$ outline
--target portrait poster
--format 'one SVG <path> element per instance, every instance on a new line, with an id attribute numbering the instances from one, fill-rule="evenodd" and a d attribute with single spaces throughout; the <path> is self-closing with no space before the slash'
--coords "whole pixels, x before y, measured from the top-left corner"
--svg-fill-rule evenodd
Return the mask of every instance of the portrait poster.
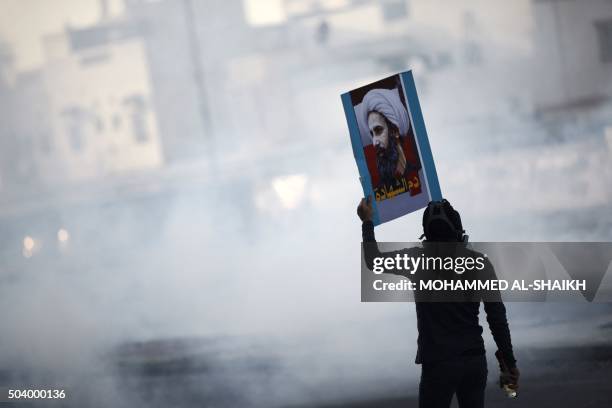
<path id="1" fill-rule="evenodd" d="M 357 165 L 364 195 L 373 197 L 373 223 L 378 225 L 423 208 L 432 200 L 440 200 L 442 197 L 432 154 L 419 103 L 413 76 L 410 70 L 375 82 L 342 94 L 341 97 L 349 130 L 352 148 Z"/>

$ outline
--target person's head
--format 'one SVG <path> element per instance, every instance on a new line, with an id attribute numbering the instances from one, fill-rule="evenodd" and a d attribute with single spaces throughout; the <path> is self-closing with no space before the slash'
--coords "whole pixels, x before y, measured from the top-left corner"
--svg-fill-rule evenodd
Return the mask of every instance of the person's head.
<path id="1" fill-rule="evenodd" d="M 401 170 L 398 166 L 401 150 L 399 146 L 400 138 L 407 137 L 410 127 L 410 121 L 408 112 L 400 97 L 400 89 L 390 89 L 376 88 L 368 91 L 363 98 L 361 106 L 361 122 L 368 132 L 376 151 L 378 172 L 380 176 L 380 183 L 389 184 Z"/>
<path id="2" fill-rule="evenodd" d="M 397 138 L 407 136 L 410 128 L 410 120 L 408 112 L 401 99 L 400 94 L 398 89 L 386 89 L 379 88 L 372 89 L 366 93 L 362 101 L 360 111 L 361 118 L 360 123 L 367 127 L 374 145 L 378 142 L 388 146 L 391 138 L 391 133 L 393 130 Z M 373 131 L 378 126 L 378 132 Z M 387 131 L 386 135 L 383 135 L 385 129 Z M 384 144 L 381 139 L 385 139 Z"/>
<path id="3" fill-rule="evenodd" d="M 368 127 L 372 142 L 375 147 L 378 156 L 383 155 L 399 137 L 399 129 L 382 114 L 376 111 L 372 111 L 368 113 Z"/>
<path id="4" fill-rule="evenodd" d="M 373 110 L 368 115 L 368 126 L 376 153 L 376 165 L 383 184 L 389 183 L 394 177 L 398 164 L 400 152 L 398 148 L 399 138 L 399 132 L 396 126 L 391 122 L 382 114 Z"/>
<path id="5" fill-rule="evenodd" d="M 423 214 L 423 223 L 424 235 L 427 241 L 444 242 L 456 242 L 464 240 L 464 232 L 460 215 L 447 200 L 443 199 L 440 201 L 431 201 L 428 205 Z"/>

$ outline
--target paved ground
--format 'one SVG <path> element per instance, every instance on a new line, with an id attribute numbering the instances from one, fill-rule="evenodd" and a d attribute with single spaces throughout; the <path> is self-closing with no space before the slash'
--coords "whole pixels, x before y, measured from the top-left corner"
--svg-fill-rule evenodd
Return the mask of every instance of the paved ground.
<path id="1" fill-rule="evenodd" d="M 489 383 L 487 391 L 487 406 L 503 408 L 527 408 L 531 407 L 546 408 L 572 407 L 589 408 L 608 408 L 612 406 L 612 345 L 588 348 L 561 348 L 546 350 L 531 349 L 523 364 L 523 375 L 520 393 L 518 399 L 508 399 L 492 382 L 492 371 L 490 366 Z M 327 405 L 319 405 L 318 408 L 337 408 L 342 407 L 359 408 L 374 407 L 397 408 L 419 407 L 416 396 L 408 396 L 389 399 L 374 399 Z M 457 406 L 453 400 L 453 406 Z"/>
<path id="2" fill-rule="evenodd" d="M 417 407 L 416 383 L 407 382 L 392 386 L 382 381 L 377 384 L 375 375 L 364 373 L 364 381 L 355 386 L 347 387 L 339 376 L 336 383 L 303 385 L 304 378 L 293 377 L 282 362 L 266 355 L 255 346 L 226 339 L 195 339 L 165 340 L 127 344 L 106 356 L 104 367 L 86 371 L 80 376 L 63 379 L 38 373 L 34 376 L 24 370 L 0 369 L 0 384 L 17 383 L 24 385 L 30 383 L 66 387 L 71 399 L 63 401 L 18 402 L 20 407 L 38 406 L 69 407 L 185 407 L 244 408 L 261 407 L 314 408 Z M 487 392 L 487 406 L 505 408 L 552 407 L 612 408 L 612 342 L 603 337 L 598 343 L 587 346 L 569 345 L 561 347 L 544 347 L 540 345 L 521 349 L 520 367 L 522 371 L 521 387 L 518 399 L 507 399 L 494 383 L 497 375 L 497 368 L 493 361 L 489 360 L 489 386 Z M 612 334 L 612 325 L 603 325 L 600 332 Z M 335 395 L 331 401 L 326 395 Z"/>

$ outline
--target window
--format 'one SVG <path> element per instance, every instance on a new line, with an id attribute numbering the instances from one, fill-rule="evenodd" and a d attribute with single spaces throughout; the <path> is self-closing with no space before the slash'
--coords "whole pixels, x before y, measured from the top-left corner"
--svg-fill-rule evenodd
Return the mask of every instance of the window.
<path id="1" fill-rule="evenodd" d="M 65 128 L 71 148 L 75 152 L 79 152 L 83 150 L 85 141 L 84 138 L 84 127 L 86 124 L 86 114 L 82 108 L 75 106 L 70 106 L 62 111 L 61 114 L 64 119 Z"/>
<path id="2" fill-rule="evenodd" d="M 133 135 L 137 143 L 147 143 L 149 140 L 149 134 L 146 117 L 147 111 L 145 98 L 142 95 L 136 94 L 125 98 L 123 102 L 124 106 L 128 109 L 128 113 L 131 123 Z"/>
<path id="3" fill-rule="evenodd" d="M 408 17 L 408 7 L 407 0 L 386 0 L 381 4 L 382 8 L 383 19 L 388 22 L 401 19 Z"/>
<path id="4" fill-rule="evenodd" d="M 612 19 L 609 20 L 601 21 L 595 23 L 595 28 L 596 28 L 599 46 L 599 50 L 601 62 L 607 63 L 612 61 Z"/>

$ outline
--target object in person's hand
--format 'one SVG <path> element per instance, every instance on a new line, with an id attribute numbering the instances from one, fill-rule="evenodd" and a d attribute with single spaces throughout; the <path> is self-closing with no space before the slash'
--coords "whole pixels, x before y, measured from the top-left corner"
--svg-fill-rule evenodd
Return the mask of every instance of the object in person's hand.
<path id="1" fill-rule="evenodd" d="M 508 398 L 516 398 L 517 396 L 517 391 L 511 388 L 509 385 L 505 384 L 502 387 L 505 393 Z"/>
<path id="2" fill-rule="evenodd" d="M 498 361 L 500 369 L 500 378 L 499 383 L 504 392 L 508 398 L 516 398 L 518 394 L 517 393 L 516 389 L 513 388 L 514 384 L 511 383 L 506 379 L 510 377 L 510 370 L 503 357 L 502 352 L 498 350 L 494 353 Z"/>

